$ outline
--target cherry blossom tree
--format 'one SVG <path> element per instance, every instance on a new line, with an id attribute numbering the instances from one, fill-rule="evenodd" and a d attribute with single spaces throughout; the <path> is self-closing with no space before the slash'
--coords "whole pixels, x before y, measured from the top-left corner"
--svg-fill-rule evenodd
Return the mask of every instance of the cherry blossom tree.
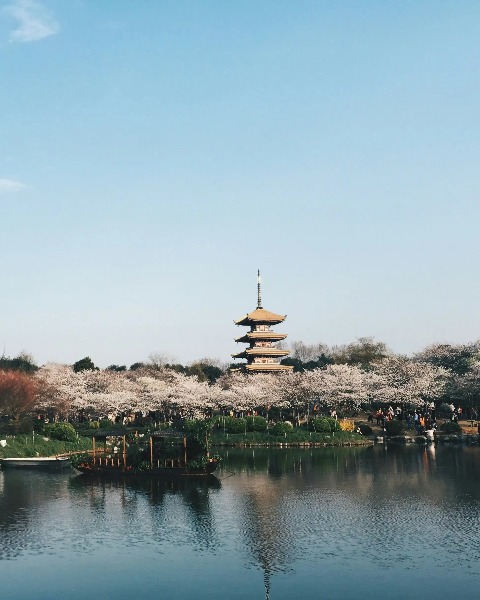
<path id="1" fill-rule="evenodd" d="M 312 371 L 308 371 L 304 373 L 289 371 L 278 375 L 276 379 L 279 390 L 280 401 L 282 405 L 281 408 L 291 407 L 298 413 L 308 414 L 310 405 L 315 399 L 315 393 L 311 388 L 310 384 Z"/>
<path id="2" fill-rule="evenodd" d="M 39 383 L 39 390 L 37 398 L 36 409 L 43 412 L 52 411 L 65 417 L 70 414 L 73 405 L 77 411 L 76 406 L 86 394 L 85 382 L 80 372 L 75 374 L 71 366 L 53 363 L 49 363 L 40 369 L 35 376 Z"/>
<path id="3" fill-rule="evenodd" d="M 379 382 L 373 393 L 374 399 L 383 403 L 419 406 L 436 399 L 441 396 L 446 385 L 448 374 L 445 369 L 419 360 L 413 360 L 399 356 L 391 356 L 373 365 L 374 371 L 379 378 Z"/>
<path id="4" fill-rule="evenodd" d="M 190 419 L 206 417 L 207 412 L 214 407 L 210 402 L 209 385 L 207 381 L 200 382 L 197 377 L 187 376 L 180 373 L 175 373 L 175 379 L 171 399 L 172 405 L 183 415 Z"/>
<path id="5" fill-rule="evenodd" d="M 99 370 L 86 370 L 75 372 L 70 366 L 51 364 L 45 365 L 33 376 L 36 387 L 36 408 L 41 411 L 53 410 L 66 419 L 80 415 L 108 416 L 112 420 L 125 413 L 162 413 L 166 419 L 175 415 L 187 418 L 201 418 L 219 412 L 251 413 L 256 410 L 267 412 L 272 409 L 292 409 L 295 416 L 308 415 L 315 404 L 325 411 L 335 409 L 344 413 L 357 410 L 362 403 L 373 400 L 388 403 L 416 405 L 442 397 L 447 379 L 451 372 L 430 362 L 391 355 L 372 363 L 368 370 L 356 365 L 336 364 L 303 372 L 245 374 L 240 372 L 228 372 L 213 383 L 202 381 L 197 377 L 165 367 L 158 360 L 156 366 L 148 366 L 129 371 Z M 479 363 L 472 359 L 468 379 L 462 380 L 466 375 L 456 375 L 456 389 L 474 397 Z"/>
<path id="6" fill-rule="evenodd" d="M 250 375 L 239 372 L 233 372 L 224 376 L 218 381 L 218 385 L 222 388 L 222 392 L 219 397 L 219 407 L 223 409 L 230 409 L 238 413 L 252 412 L 257 409 L 268 411 L 270 407 L 274 406 L 280 408 L 286 405 L 282 392 L 281 379 L 275 374 L 259 374 Z"/>
<path id="7" fill-rule="evenodd" d="M 329 365 L 324 369 L 318 369 L 304 374 L 305 380 L 305 385 L 310 391 L 311 396 L 314 397 L 316 402 L 325 410 L 329 410 L 333 409 L 340 410 L 345 413 L 349 411 L 355 411 L 359 409 L 362 402 L 367 401 L 368 395 L 364 371 L 358 367 L 344 364 L 339 365 Z"/>
<path id="8" fill-rule="evenodd" d="M 449 400 L 455 405 L 460 405 L 465 408 L 475 408 L 480 406 L 480 361 L 476 360 L 471 363 L 468 373 L 460 374 L 454 374 L 449 381 L 447 386 L 446 393 Z"/>
<path id="9" fill-rule="evenodd" d="M 143 412 L 166 412 L 170 406 L 169 402 L 172 392 L 172 383 L 164 378 L 154 377 L 141 372 L 139 377 L 135 380 L 138 387 L 138 393 L 137 404 L 139 409 Z"/>

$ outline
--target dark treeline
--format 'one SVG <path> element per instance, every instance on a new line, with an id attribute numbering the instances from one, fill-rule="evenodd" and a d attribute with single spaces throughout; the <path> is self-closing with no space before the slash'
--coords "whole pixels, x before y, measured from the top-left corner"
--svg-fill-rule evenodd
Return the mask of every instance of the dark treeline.
<path id="1" fill-rule="evenodd" d="M 385 343 L 376 341 L 370 337 L 363 337 L 347 345 L 341 346 L 335 346 L 331 348 L 324 344 L 316 344 L 306 345 L 301 341 L 292 343 L 291 351 L 291 355 L 281 361 L 281 364 L 289 365 L 294 367 L 294 371 L 303 372 L 325 367 L 332 364 L 346 364 L 354 366 L 358 366 L 364 369 L 368 369 L 373 363 L 393 354 L 387 347 Z"/>
<path id="2" fill-rule="evenodd" d="M 39 368 L 34 362 L 33 358 L 29 355 L 25 353 L 20 353 L 17 357 L 11 358 L 7 357 L 4 355 L 0 357 L 0 370 L 7 371 L 16 371 L 24 373 L 31 374 L 35 373 Z"/>
<path id="3" fill-rule="evenodd" d="M 159 358 L 158 355 L 151 355 L 149 362 L 137 362 L 132 364 L 129 369 L 124 365 L 111 364 L 106 370 L 117 372 L 134 371 L 144 369 L 158 370 L 161 369 L 169 369 L 188 376 L 196 376 L 199 381 L 207 381 L 212 384 L 225 373 L 226 369 L 215 364 L 215 361 L 208 359 L 204 359 L 195 362 L 188 366 L 177 363 L 170 363 L 163 358 Z M 74 371 L 79 372 L 85 370 L 95 370 L 97 369 L 90 357 L 86 357 L 73 364 Z"/>

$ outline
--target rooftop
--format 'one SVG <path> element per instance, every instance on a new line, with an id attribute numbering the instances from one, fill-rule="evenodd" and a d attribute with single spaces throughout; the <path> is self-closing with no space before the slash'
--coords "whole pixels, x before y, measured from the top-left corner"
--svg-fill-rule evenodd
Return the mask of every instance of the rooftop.
<path id="1" fill-rule="evenodd" d="M 250 356 L 257 357 L 265 356 L 266 357 L 281 357 L 286 356 L 290 353 L 288 350 L 284 350 L 274 347 L 252 347 L 244 350 L 240 353 L 232 354 L 232 357 L 237 358 L 246 358 Z"/>
<path id="2" fill-rule="evenodd" d="M 266 323 L 273 324 L 280 323 L 284 321 L 287 315 L 280 315 L 269 311 L 262 308 L 257 308 L 252 312 L 241 318 L 235 321 L 235 325 L 250 325 L 254 323 Z"/>
<path id="3" fill-rule="evenodd" d="M 253 364 L 240 365 L 238 366 L 244 367 L 248 372 L 257 371 L 289 371 L 293 370 L 293 366 L 286 365 L 282 365 L 277 363 L 251 363 Z"/>
<path id="4" fill-rule="evenodd" d="M 287 334 L 277 333 L 273 331 L 269 331 L 265 332 L 253 331 L 255 332 L 249 332 L 244 335 L 240 337 L 235 339 L 236 342 L 243 342 L 248 343 L 255 340 L 276 341 L 284 340 L 287 336 Z"/>

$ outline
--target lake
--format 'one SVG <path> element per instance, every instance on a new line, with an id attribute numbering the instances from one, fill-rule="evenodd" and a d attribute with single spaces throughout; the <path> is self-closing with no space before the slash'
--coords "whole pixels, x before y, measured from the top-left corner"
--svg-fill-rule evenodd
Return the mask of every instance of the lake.
<path id="1" fill-rule="evenodd" d="M 480 449 L 471 447 L 372 447 L 328 449 L 223 449 L 223 462 L 217 478 L 206 481 L 165 482 L 150 480 L 128 482 L 94 479 L 69 473 L 56 474 L 12 471 L 0 472 L 0 595 L 2 599 L 100 598 L 121 600 L 154 598 L 233 599 L 283 599 L 302 598 L 353 599 L 478 597 L 480 568 Z"/>

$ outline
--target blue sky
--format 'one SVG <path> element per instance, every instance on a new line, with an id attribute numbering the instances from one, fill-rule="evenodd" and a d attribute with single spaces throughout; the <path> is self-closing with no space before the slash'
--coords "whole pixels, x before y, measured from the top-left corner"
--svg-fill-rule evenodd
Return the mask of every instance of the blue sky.
<path id="1" fill-rule="evenodd" d="M 283 327 L 290 339 L 341 345 L 367 334 L 385 342 L 396 352 L 413 353 L 436 341 L 458 343 L 478 340 L 479 253 L 480 3 L 472 1 L 330 2 L 243 1 L 7 0 L 0 3 L 0 240 L 2 272 L 0 343 L 8 356 L 27 349 L 41 363 L 52 361 L 71 363 L 88 354 L 100 366 L 138 362 L 154 352 L 167 352 L 183 362 L 206 356 L 227 360 L 236 349 L 234 319 L 255 308 L 257 267 L 262 270 L 264 307 L 289 315 Z"/>

